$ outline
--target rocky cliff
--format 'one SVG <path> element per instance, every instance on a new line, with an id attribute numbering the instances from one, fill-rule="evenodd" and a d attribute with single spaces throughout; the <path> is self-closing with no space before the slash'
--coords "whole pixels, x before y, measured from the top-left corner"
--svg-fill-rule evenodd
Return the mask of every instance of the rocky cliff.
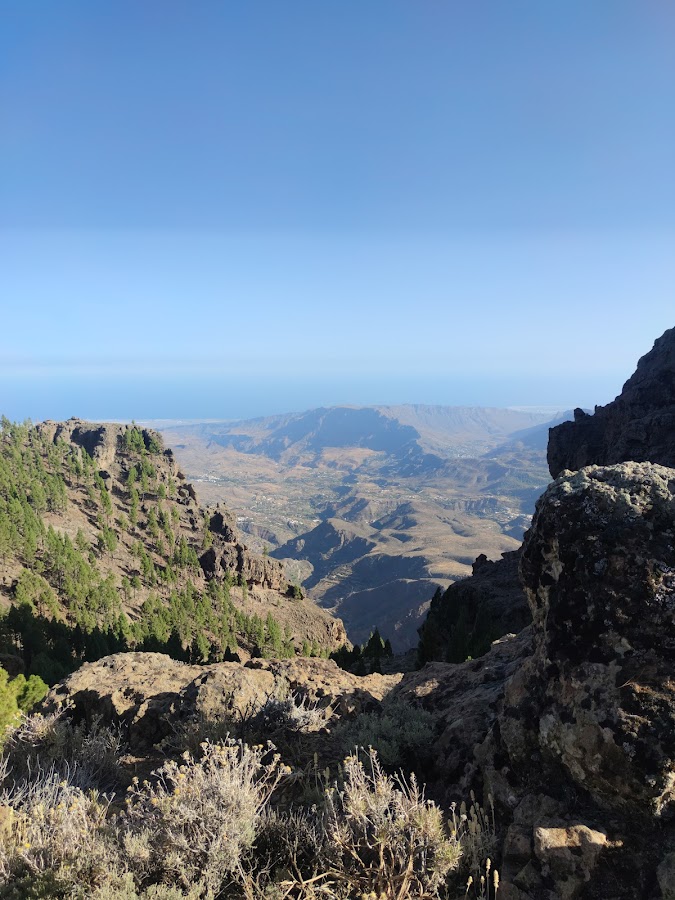
<path id="1" fill-rule="evenodd" d="M 48 421 L 34 426 L 2 425 L 0 451 L 0 605 L 13 611 L 0 635 L 0 650 L 23 671 L 39 674 L 50 683 L 80 664 L 121 648 L 160 649 L 195 662 L 231 656 L 330 652 L 347 642 L 343 624 L 290 586 L 281 563 L 264 555 L 252 553 L 242 541 L 231 513 L 223 507 L 201 508 L 194 489 L 157 433 L 132 425 L 90 423 L 73 419 L 62 423 Z"/>
<path id="2" fill-rule="evenodd" d="M 509 897 L 657 897 L 657 874 L 673 844 L 672 820 L 675 774 L 675 694 L 671 677 L 675 644 L 675 471 L 646 463 L 627 463 L 609 467 L 589 467 L 561 477 L 543 495 L 524 546 L 521 575 L 533 616 L 533 652 L 506 685 L 501 711 L 476 755 L 487 787 L 512 816 L 503 847 L 502 872 Z"/>
<path id="3" fill-rule="evenodd" d="M 468 656 L 479 657 L 488 651 L 492 642 L 511 632 L 519 632 L 531 622 L 531 615 L 518 575 L 520 551 L 503 553 L 501 560 L 491 561 L 483 554 L 474 562 L 472 576 L 451 585 L 443 593 L 439 590 L 433 599 L 426 620 L 419 630 L 420 638 L 418 649 L 420 663 L 436 660 L 447 662 L 463 662 Z"/>
<path id="4" fill-rule="evenodd" d="M 204 517 L 208 519 L 207 527 L 213 536 L 214 543 L 206 555 L 202 554 L 202 568 L 209 577 L 216 574 L 218 562 L 222 571 L 229 571 L 248 580 L 250 584 L 285 593 L 289 586 L 282 566 L 277 561 L 251 553 L 243 543 L 232 514 L 222 507 L 207 512 L 201 508 L 193 485 L 187 481 L 177 464 L 172 449 L 165 449 L 153 456 L 156 469 L 156 482 L 167 486 L 174 481 L 176 485 L 176 505 L 180 511 L 180 520 L 189 522 L 189 531 L 193 533 L 202 528 Z M 111 423 L 100 424 L 71 419 L 64 423 L 45 422 L 37 425 L 37 431 L 56 443 L 60 441 L 82 448 L 94 461 L 104 481 L 111 481 L 110 493 L 123 498 L 122 490 L 134 457 L 124 448 L 124 438 L 130 426 Z M 138 427 L 146 451 L 160 437 L 148 429 Z"/>
<path id="5" fill-rule="evenodd" d="M 671 328 L 657 339 L 652 350 L 639 360 L 636 372 L 625 384 L 621 393 L 613 402 L 603 407 L 597 407 L 592 416 L 577 408 L 574 422 L 567 422 L 551 429 L 548 447 L 548 461 L 551 474 L 555 479 L 564 469 L 575 470 L 591 464 L 608 465 L 628 460 L 652 462 L 667 466 L 675 466 L 675 328 Z"/>

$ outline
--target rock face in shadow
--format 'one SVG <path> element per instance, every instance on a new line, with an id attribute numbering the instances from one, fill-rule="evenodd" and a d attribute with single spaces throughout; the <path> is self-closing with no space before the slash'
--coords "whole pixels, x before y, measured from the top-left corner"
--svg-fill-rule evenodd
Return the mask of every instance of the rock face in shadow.
<path id="1" fill-rule="evenodd" d="M 433 748 L 440 781 L 433 790 L 450 801 L 465 797 L 470 786 L 494 797 L 502 827 L 494 853 L 502 878 L 499 896 L 512 900 L 556 900 L 560 898 L 657 898 L 675 853 L 675 490 L 675 469 L 644 463 L 629 462 L 607 467 L 591 466 L 559 477 L 542 496 L 521 554 L 520 575 L 534 623 L 519 635 L 497 642 L 485 656 L 456 666 L 435 662 L 403 678 L 394 693 L 433 712 L 438 718 L 438 736 Z"/>
<path id="2" fill-rule="evenodd" d="M 511 632 L 518 632 L 531 623 L 531 613 L 518 574 L 520 551 L 503 553 L 500 560 L 490 561 L 483 554 L 474 562 L 472 576 L 449 586 L 443 594 L 439 591 L 433 599 L 425 622 L 419 630 L 420 640 L 418 651 L 420 662 L 435 661 L 461 662 L 469 656 L 478 657 L 486 653 L 492 642 Z"/>
<path id="3" fill-rule="evenodd" d="M 672 677 L 675 654 L 675 470 L 646 463 L 625 463 L 608 467 L 591 466 L 559 477 L 542 496 L 524 545 L 520 573 L 533 615 L 533 651 L 506 684 L 499 714 L 484 742 L 476 750 L 477 764 L 486 787 L 511 820 L 502 849 L 503 896 L 522 898 L 587 897 L 648 897 L 664 852 L 675 843 L 675 682 Z M 625 884 L 616 884 L 616 874 L 624 871 Z"/>
<path id="4" fill-rule="evenodd" d="M 642 816 L 670 816 L 675 800 L 675 683 L 672 678 L 675 660 L 675 470 L 643 463 L 627 463 L 610 467 L 590 467 L 560 478 L 543 494 L 525 547 L 520 571 L 534 616 L 535 650 L 531 665 L 538 701 L 538 744 L 540 751 L 560 761 L 571 779 L 601 804 L 633 811 Z M 514 758 L 520 754 L 521 736 L 510 742 L 510 727 L 502 732 Z"/>
<path id="5" fill-rule="evenodd" d="M 480 776 L 474 749 L 483 742 L 496 722 L 507 682 L 532 651 L 531 629 L 527 628 L 517 635 L 509 634 L 494 643 L 489 652 L 477 659 L 454 665 L 441 662 L 431 662 L 418 671 L 406 674 L 393 689 L 392 695 L 413 706 L 420 706 L 435 715 L 438 736 L 432 749 L 434 771 L 431 775 L 435 795 L 446 798 L 450 802 L 465 799 Z"/>
<path id="6" fill-rule="evenodd" d="M 625 384 L 621 393 L 613 402 L 603 407 L 597 407 L 593 416 L 577 409 L 574 422 L 566 422 L 550 430 L 548 449 L 548 461 L 551 474 L 555 479 L 564 469 L 577 470 L 588 465 L 609 465 L 628 460 L 640 462 L 647 461 L 671 467 L 675 466 L 675 327 L 667 331 L 656 341 L 652 350 L 640 359 L 635 373 Z"/>

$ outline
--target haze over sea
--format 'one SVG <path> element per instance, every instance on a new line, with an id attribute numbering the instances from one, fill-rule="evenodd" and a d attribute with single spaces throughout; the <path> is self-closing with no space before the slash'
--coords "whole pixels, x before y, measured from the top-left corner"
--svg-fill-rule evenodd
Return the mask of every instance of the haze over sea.
<path id="1" fill-rule="evenodd" d="M 488 378 L 407 378 L 391 376 L 363 379 L 348 376 L 332 380 L 296 377 L 262 378 L 249 377 L 238 379 L 228 376 L 161 377 L 53 376 L 47 379 L 37 376 L 0 377 L 0 411 L 11 419 L 39 421 L 48 418 L 60 420 L 75 416 L 92 420 L 197 419 L 245 419 L 335 405 L 383 405 L 403 403 L 426 403 L 436 405 L 541 407 L 552 411 L 568 409 L 578 406 L 590 407 L 599 396 L 606 403 L 621 390 L 620 379 L 599 376 L 590 383 L 588 378 L 538 378 L 534 386 L 530 377 Z"/>

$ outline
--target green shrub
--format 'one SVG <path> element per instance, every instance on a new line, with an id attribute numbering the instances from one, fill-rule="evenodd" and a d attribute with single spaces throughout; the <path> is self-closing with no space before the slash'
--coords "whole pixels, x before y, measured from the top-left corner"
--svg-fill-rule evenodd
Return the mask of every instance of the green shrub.
<path id="1" fill-rule="evenodd" d="M 20 720 L 21 712 L 30 710 L 48 693 L 48 687 L 40 677 L 32 675 L 27 679 L 22 674 L 11 680 L 6 670 L 0 667 L 0 748 L 6 738 L 7 729 L 17 725 Z"/>
<path id="2" fill-rule="evenodd" d="M 347 752 L 356 747 L 371 747 L 376 750 L 381 764 L 390 771 L 400 768 L 418 770 L 427 767 L 430 748 L 434 739 L 434 719 L 431 713 L 397 698 L 385 698 L 379 710 L 371 712 L 362 712 L 356 718 L 343 721 L 336 727 L 334 732 Z"/>

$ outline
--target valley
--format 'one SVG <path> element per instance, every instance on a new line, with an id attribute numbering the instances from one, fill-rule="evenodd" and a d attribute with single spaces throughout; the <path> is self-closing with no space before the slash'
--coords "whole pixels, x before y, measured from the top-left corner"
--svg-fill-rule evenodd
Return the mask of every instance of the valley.
<path id="1" fill-rule="evenodd" d="M 400 653 L 417 644 L 417 632 L 435 591 L 469 575 L 473 561 L 482 553 L 493 560 L 519 545 L 534 508 L 535 500 L 549 480 L 545 452 L 549 426 L 570 417 L 541 411 L 415 405 L 391 407 L 336 407 L 248 421 L 161 424 L 164 441 L 172 447 L 203 503 L 227 502 L 252 549 L 283 561 L 290 581 L 302 584 L 312 599 L 344 620 L 351 641 L 362 643 L 376 626 Z"/>

